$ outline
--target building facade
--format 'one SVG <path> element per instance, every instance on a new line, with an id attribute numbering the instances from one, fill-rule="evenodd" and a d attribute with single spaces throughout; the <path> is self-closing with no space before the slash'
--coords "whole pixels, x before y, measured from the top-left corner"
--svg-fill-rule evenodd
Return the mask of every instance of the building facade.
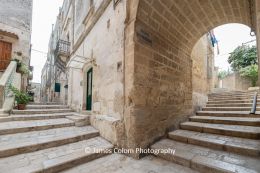
<path id="1" fill-rule="evenodd" d="M 253 1 L 241 0 L 228 4 L 222 1 L 216 6 L 210 1 L 203 3 L 188 3 L 189 1 L 182 2 L 169 0 L 162 1 L 132 0 L 65 0 L 57 19 L 50 42 L 50 48 L 45 68 L 54 68 L 54 71 L 49 70 L 54 79 L 48 86 L 43 86 L 44 90 L 49 87 L 55 92 L 49 91 L 49 100 L 53 101 L 52 96 L 59 92 L 59 100 L 65 100 L 68 105 L 76 111 L 84 113 L 91 114 L 91 124 L 99 130 L 101 135 L 116 145 L 128 148 L 147 147 L 156 140 L 164 136 L 168 130 L 178 128 L 179 123 L 193 114 L 194 107 L 193 96 L 206 98 L 206 94 L 214 85 L 213 79 L 214 69 L 214 58 L 207 55 L 210 50 L 201 37 L 216 27 L 228 23 L 241 23 L 251 27 L 253 31 L 257 31 L 258 27 L 256 17 L 257 6 Z M 203 56 L 197 51 L 196 47 L 204 47 Z M 48 80 L 48 70 L 43 72 Z M 255 11 L 249 11 L 250 4 Z M 200 85 L 208 86 L 200 89 Z M 200 57 L 204 58 L 200 63 Z M 195 78 L 196 73 L 199 77 Z"/>
<path id="2" fill-rule="evenodd" d="M 29 68 L 30 63 L 31 45 L 32 18 L 32 8 L 33 4 L 32 0 L 17 1 L 15 0 L 0 0 L 0 59 L 0 70 L 2 75 L 3 73 L 10 63 L 11 59 L 15 59 L 19 60 Z M 22 75 L 21 87 L 23 90 L 27 90 L 28 80 L 32 78 L 31 74 Z"/>

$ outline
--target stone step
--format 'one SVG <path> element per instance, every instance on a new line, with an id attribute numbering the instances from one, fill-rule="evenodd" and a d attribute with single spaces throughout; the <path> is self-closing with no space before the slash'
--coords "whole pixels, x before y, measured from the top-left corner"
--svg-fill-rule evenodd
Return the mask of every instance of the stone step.
<path id="1" fill-rule="evenodd" d="M 66 109 L 70 108 L 66 105 L 26 105 L 26 107 L 27 111 L 29 109 Z"/>
<path id="2" fill-rule="evenodd" d="M 226 117 L 250 117 L 254 118 L 256 117 L 260 117 L 260 115 L 258 114 L 250 114 L 250 112 L 248 111 L 198 111 L 195 113 L 199 116 L 211 116 Z"/>
<path id="3" fill-rule="evenodd" d="M 31 109 L 29 110 L 12 110 L 12 114 L 44 114 L 57 113 L 72 112 L 74 111 L 71 109 L 40 109 L 42 110 L 38 109 Z"/>
<path id="4" fill-rule="evenodd" d="M 202 110 L 205 111 L 250 111 L 251 109 L 251 107 L 203 107 Z M 258 110 L 260 110 L 260 107 L 255 108 Z"/>
<path id="5" fill-rule="evenodd" d="M 186 130 L 196 131 L 199 132 L 216 134 L 225 135 L 229 136 L 245 138 L 254 139 L 260 139 L 260 127 L 247 126 L 235 125 L 216 124 L 205 123 L 193 122 L 185 122 L 180 124 L 181 129 Z"/>
<path id="6" fill-rule="evenodd" d="M 79 141 L 84 140 L 95 137 L 99 135 L 99 132 L 94 128 L 90 126 L 86 126 L 84 127 L 69 127 L 53 129 L 38 131 L 33 131 L 22 133 L 3 135 L 0 136 L 0 158 L 5 157 L 39 150 L 58 146 Z"/>
<path id="7" fill-rule="evenodd" d="M 75 121 L 75 125 L 79 127 L 84 126 L 90 124 L 90 116 L 88 115 L 82 115 L 78 114 L 78 115 L 67 116 L 65 117 L 73 121 L 74 123 Z"/>
<path id="8" fill-rule="evenodd" d="M 61 113 L 45 114 L 39 114 L 23 115 L 25 114 L 19 115 L 17 114 L 4 117 L 0 117 L 0 122 L 17 121 L 21 121 L 38 120 L 51 119 L 66 118 L 64 117 L 69 116 L 74 114 L 73 112 L 70 112 L 66 113 Z"/>
<path id="9" fill-rule="evenodd" d="M 237 104 L 247 103 L 251 103 L 252 105 L 253 101 L 252 99 L 247 99 L 245 100 L 226 100 L 222 101 L 224 100 L 216 101 L 208 101 L 207 104 L 234 104 L 239 103 Z M 260 100 L 257 100 L 257 103 L 260 103 Z"/>
<path id="10" fill-rule="evenodd" d="M 241 101 L 244 100 L 252 100 L 252 98 L 245 97 L 241 98 L 225 97 L 227 98 L 208 98 L 208 101 L 220 101 L 235 100 Z"/>
<path id="11" fill-rule="evenodd" d="M 139 159 L 138 160 L 127 156 L 122 154 L 111 154 L 101 158 L 93 160 L 93 161 L 79 165 L 67 170 L 61 172 L 64 173 L 197 173 L 199 172 L 186 167 L 167 161 L 155 156 L 151 155 L 146 156 Z"/>
<path id="12" fill-rule="evenodd" d="M 234 96 L 235 95 L 231 96 L 208 96 L 208 99 L 212 100 L 217 99 L 224 99 L 228 98 L 239 99 L 245 99 L 243 98 L 249 99 L 253 99 L 254 96 L 249 95 L 251 96 L 247 95 L 249 96 L 246 95 L 242 95 L 238 96 L 240 95 Z"/>
<path id="13" fill-rule="evenodd" d="M 59 172 L 66 169 L 70 168 L 83 163 L 90 162 L 90 161 L 101 157 L 110 153 L 105 152 L 97 152 L 98 149 L 102 151 L 107 150 L 111 150 L 114 146 L 104 139 L 100 137 L 96 137 L 90 139 L 77 142 L 56 147 L 46 149 L 18 155 L 13 156 L 0 159 L 0 172 L 16 173 L 27 172 L 25 173 L 32 172 L 43 172 L 50 173 Z"/>
<path id="14" fill-rule="evenodd" d="M 168 133 L 169 138 L 180 142 L 183 142 L 191 144 L 220 150 L 246 155 L 256 156 L 260 156 L 260 141 L 258 140 L 254 140 L 227 136 L 204 133 L 197 132 L 184 130 L 176 130 Z"/>
<path id="15" fill-rule="evenodd" d="M 167 151 L 168 152 L 159 152 L 158 156 L 167 160 L 184 166 L 189 167 L 202 173 L 260 173 L 260 161 L 259 157 L 246 156 L 233 153 L 228 153 L 224 151 L 221 151 L 184 143 L 168 139 L 163 139 L 156 143 L 151 146 L 152 149 Z M 176 152 L 169 152 L 174 151 Z"/>
<path id="16" fill-rule="evenodd" d="M 64 105 L 62 103 L 56 102 L 30 102 L 29 105 Z"/>
<path id="17" fill-rule="evenodd" d="M 230 103 L 218 104 L 220 103 L 216 104 L 209 103 L 205 106 L 208 107 L 252 107 L 252 104 L 254 103 Z M 260 105 L 260 103 L 257 104 Z"/>
<path id="18" fill-rule="evenodd" d="M 251 95 L 256 93 L 256 91 L 252 91 L 248 92 L 227 92 L 213 93 L 208 94 L 210 95 L 240 95 L 247 94 Z"/>
<path id="19" fill-rule="evenodd" d="M 197 122 L 209 123 L 220 124 L 238 125 L 253 126 L 260 126 L 260 116 L 259 118 L 255 118 L 239 117 L 225 117 L 207 116 L 192 116 L 191 118 L 190 116 L 190 121 Z"/>
<path id="20" fill-rule="evenodd" d="M 19 133 L 31 131 L 47 130 L 48 129 L 65 127 L 74 126 L 75 123 L 72 121 L 68 119 L 64 118 L 60 118 L 60 119 L 39 120 L 23 121 L 16 121 L 4 122 L 0 123 L 0 135 L 9 134 Z"/>
<path id="21" fill-rule="evenodd" d="M 244 92 L 246 91 L 237 91 L 233 92 L 232 90 L 232 92 L 228 91 L 229 92 L 213 92 L 209 94 L 211 95 L 215 95 L 213 94 L 218 95 L 223 95 L 228 94 L 226 95 L 233 94 L 253 94 L 257 91 Z"/>

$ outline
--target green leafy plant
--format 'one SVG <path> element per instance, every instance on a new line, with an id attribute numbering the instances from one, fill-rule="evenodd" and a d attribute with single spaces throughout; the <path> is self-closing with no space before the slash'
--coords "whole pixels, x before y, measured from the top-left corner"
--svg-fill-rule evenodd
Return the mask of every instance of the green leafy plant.
<path id="1" fill-rule="evenodd" d="M 218 74 L 218 78 L 222 80 L 223 79 L 231 73 L 228 71 L 222 70 L 224 71 L 219 71 Z"/>
<path id="2" fill-rule="evenodd" d="M 9 87 L 12 92 L 13 92 L 15 96 L 15 100 L 17 103 L 18 104 L 26 104 L 30 101 L 31 97 L 26 93 L 21 91 L 18 91 L 20 90 L 14 87 L 15 86 L 10 85 Z"/>
<path id="3" fill-rule="evenodd" d="M 28 65 L 26 65 L 19 60 L 17 59 L 15 59 L 13 60 L 17 62 L 17 71 L 23 74 L 29 74 L 30 72 L 29 68 L 26 66 Z"/>
<path id="4" fill-rule="evenodd" d="M 258 79 L 258 65 L 254 64 L 255 65 L 251 65 L 240 69 L 239 74 L 240 72 L 240 76 L 249 78 L 251 81 L 252 86 L 255 87 L 256 85 L 256 83 Z"/>
<path id="5" fill-rule="evenodd" d="M 228 59 L 228 63 L 229 62 L 231 66 L 233 71 L 239 71 L 241 69 L 254 64 L 257 64 L 257 55 L 256 46 L 248 46 L 244 45 L 242 46 L 238 46 L 230 55 Z"/>
<path id="6" fill-rule="evenodd" d="M 30 71 L 29 71 L 28 67 L 24 64 L 22 63 L 19 69 L 19 71 L 23 74 L 29 74 Z"/>

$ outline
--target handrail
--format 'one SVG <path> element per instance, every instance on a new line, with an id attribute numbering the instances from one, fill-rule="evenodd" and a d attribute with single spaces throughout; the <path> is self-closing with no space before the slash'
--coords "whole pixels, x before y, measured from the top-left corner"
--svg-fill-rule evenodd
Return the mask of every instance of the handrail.
<path id="1" fill-rule="evenodd" d="M 2 108 L 5 100 L 9 93 L 10 92 L 9 85 L 12 84 L 15 72 L 16 72 L 17 62 L 15 61 L 11 61 L 7 68 L 3 74 L 0 80 L 0 108 Z"/>
<path id="2" fill-rule="evenodd" d="M 255 114 L 256 110 L 257 101 L 257 97 L 258 93 L 256 91 L 254 94 L 252 107 L 250 113 L 251 114 Z"/>

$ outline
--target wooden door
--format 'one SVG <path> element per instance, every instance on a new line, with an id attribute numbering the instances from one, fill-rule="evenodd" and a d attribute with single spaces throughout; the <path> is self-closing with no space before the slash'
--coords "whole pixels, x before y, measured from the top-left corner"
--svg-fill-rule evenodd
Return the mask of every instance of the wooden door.
<path id="1" fill-rule="evenodd" d="M 8 66 L 10 62 L 11 59 L 12 45 L 11 43 L 3 42 L 5 41 L 0 41 L 0 71 L 4 71 Z"/>
<path id="2" fill-rule="evenodd" d="M 93 74 L 91 73 L 93 73 L 93 69 L 91 68 L 92 69 L 88 70 L 87 75 L 87 90 L 86 105 L 86 110 L 91 110 L 92 108 L 92 78 Z"/>

